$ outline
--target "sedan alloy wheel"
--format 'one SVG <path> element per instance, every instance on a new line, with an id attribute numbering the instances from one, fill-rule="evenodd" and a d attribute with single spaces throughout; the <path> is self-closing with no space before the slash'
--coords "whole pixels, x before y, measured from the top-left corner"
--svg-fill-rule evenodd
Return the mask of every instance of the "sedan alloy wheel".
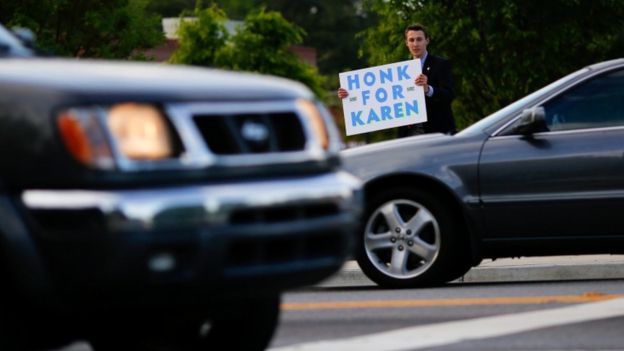
<path id="1" fill-rule="evenodd" d="M 440 248 L 440 229 L 437 221 L 430 211 L 417 202 L 405 199 L 396 199 L 388 202 L 379 207 L 369 218 L 365 230 L 365 239 L 364 244 L 367 256 L 373 265 L 380 271 L 391 277 L 398 279 L 407 279 L 416 277 L 429 269 L 438 256 Z"/>
<path id="2" fill-rule="evenodd" d="M 380 286 L 392 288 L 407 288 L 440 284 L 456 279 L 465 273 L 470 267 L 468 238 L 459 216 L 443 198 L 441 194 L 408 187 L 399 186 L 370 194 L 362 224 L 361 238 L 358 243 L 357 261 L 365 275 Z"/>

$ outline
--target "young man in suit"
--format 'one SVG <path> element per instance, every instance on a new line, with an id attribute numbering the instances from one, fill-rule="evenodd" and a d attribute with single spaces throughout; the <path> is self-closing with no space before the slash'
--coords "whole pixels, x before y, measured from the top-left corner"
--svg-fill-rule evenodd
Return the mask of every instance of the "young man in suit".
<path id="1" fill-rule="evenodd" d="M 451 134 L 455 133 L 456 129 L 451 108 L 451 102 L 454 97 L 452 76 L 450 63 L 446 59 L 429 54 L 427 49 L 430 39 L 425 27 L 419 24 L 408 26 L 405 30 L 405 44 L 414 59 L 421 60 L 422 73 L 415 80 L 415 84 L 424 88 L 427 114 L 427 122 L 420 124 L 398 127 L 398 136 L 402 137 L 426 133 L 440 133 Z M 348 91 L 341 87 L 338 91 L 338 96 L 342 99 L 348 96 Z"/>

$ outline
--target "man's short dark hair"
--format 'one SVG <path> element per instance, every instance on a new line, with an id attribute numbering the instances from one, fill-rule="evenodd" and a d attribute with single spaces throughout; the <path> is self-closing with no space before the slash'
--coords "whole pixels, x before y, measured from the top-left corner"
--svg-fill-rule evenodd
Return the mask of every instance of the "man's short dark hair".
<path id="1" fill-rule="evenodd" d="M 404 32 L 404 35 L 407 36 L 407 33 L 410 31 L 421 31 L 423 32 L 426 39 L 429 39 L 429 35 L 427 30 L 425 26 L 417 23 L 418 24 L 414 24 L 407 26 Z"/>

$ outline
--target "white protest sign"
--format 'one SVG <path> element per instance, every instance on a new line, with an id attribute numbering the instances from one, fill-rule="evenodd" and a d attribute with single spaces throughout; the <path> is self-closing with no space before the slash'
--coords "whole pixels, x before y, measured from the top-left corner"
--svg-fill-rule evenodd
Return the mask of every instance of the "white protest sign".
<path id="1" fill-rule="evenodd" d="M 401 126 L 424 122 L 427 120 L 424 91 L 423 87 L 415 85 L 414 81 L 421 72 L 421 65 L 419 60 L 410 60 L 401 62 L 345 72 L 339 74 L 340 86 L 349 92 L 349 97 L 342 99 L 346 131 L 346 135 L 352 135 Z"/>

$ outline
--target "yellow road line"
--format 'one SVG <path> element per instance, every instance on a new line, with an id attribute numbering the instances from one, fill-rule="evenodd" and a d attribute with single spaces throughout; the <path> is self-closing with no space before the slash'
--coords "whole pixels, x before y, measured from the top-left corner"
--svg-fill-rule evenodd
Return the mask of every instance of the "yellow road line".
<path id="1" fill-rule="evenodd" d="M 601 293 L 590 292 L 580 295 L 527 296 L 525 297 L 503 297 L 469 298 L 431 299 L 395 300 L 372 300 L 350 301 L 286 303 L 281 304 L 281 309 L 289 311 L 316 310 L 345 309 L 363 309 L 386 308 L 419 307 L 458 306 L 485 305 L 503 305 L 526 304 L 575 303 L 593 302 L 607 300 L 624 297 L 624 294 L 607 294 Z"/>

